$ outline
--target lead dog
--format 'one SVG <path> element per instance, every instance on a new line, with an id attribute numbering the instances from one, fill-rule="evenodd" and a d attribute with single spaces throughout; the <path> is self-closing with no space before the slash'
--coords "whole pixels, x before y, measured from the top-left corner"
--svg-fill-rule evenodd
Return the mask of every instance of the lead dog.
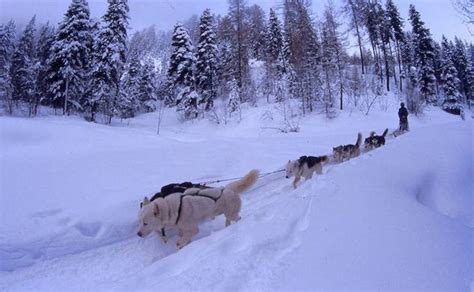
<path id="1" fill-rule="evenodd" d="M 180 237 L 176 243 L 178 250 L 190 242 L 195 235 L 199 232 L 198 226 L 201 222 L 219 215 L 224 214 L 227 226 L 234 222 L 240 220 L 241 199 L 239 195 L 252 187 L 258 179 L 259 173 L 257 170 L 252 170 L 248 174 L 238 181 L 229 184 L 222 188 L 213 188 L 203 189 L 193 188 L 186 190 L 183 194 L 177 193 L 172 194 L 164 198 L 158 198 L 152 202 L 145 198 L 144 205 L 139 214 L 139 230 L 136 234 L 141 237 L 145 237 L 154 231 L 158 232 L 165 227 L 177 227 L 179 231 Z"/>
<path id="2" fill-rule="evenodd" d="M 350 159 L 356 157 L 360 155 L 360 147 L 362 140 L 362 134 L 358 132 L 358 137 L 356 142 L 357 143 L 353 145 L 351 144 L 338 146 L 333 148 L 333 154 L 334 160 L 342 162 L 346 159 Z"/>
<path id="3" fill-rule="evenodd" d="M 311 156 L 301 156 L 298 160 L 292 161 L 288 161 L 286 168 L 286 178 L 295 177 L 293 182 L 293 186 L 296 190 L 298 182 L 302 179 L 300 178 L 303 177 L 307 180 L 312 178 L 315 171 L 318 174 L 322 174 L 322 167 L 323 163 L 328 161 L 328 157 L 326 156 L 315 157 Z"/>
<path id="4" fill-rule="evenodd" d="M 380 147 L 384 145 L 385 145 L 385 138 L 388 132 L 388 128 L 383 132 L 384 133 L 380 136 L 375 135 L 375 132 L 371 132 L 370 136 L 365 139 L 364 144 L 365 148 L 367 149 L 371 149 Z"/>
<path id="5" fill-rule="evenodd" d="M 145 202 L 147 204 L 159 198 L 163 198 L 168 196 L 174 193 L 184 193 L 187 189 L 194 188 L 203 189 L 210 188 L 210 187 L 200 184 L 194 184 L 190 182 L 184 182 L 182 183 L 174 183 L 166 185 L 161 188 L 160 192 L 154 194 L 151 198 L 152 199 L 145 198 L 144 202 L 140 202 L 140 208 L 144 207 Z M 167 244 L 167 239 L 165 230 L 166 229 L 162 228 L 159 233 L 159 235 L 165 244 L 166 242 Z"/>

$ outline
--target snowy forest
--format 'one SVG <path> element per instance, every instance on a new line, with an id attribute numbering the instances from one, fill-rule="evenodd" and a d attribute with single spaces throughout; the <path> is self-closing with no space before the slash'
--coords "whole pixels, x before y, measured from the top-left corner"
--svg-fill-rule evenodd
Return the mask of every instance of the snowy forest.
<path id="1" fill-rule="evenodd" d="M 296 115 L 314 113 L 333 118 L 347 106 L 360 108 L 367 113 L 378 97 L 394 91 L 413 113 L 420 113 L 426 105 L 437 105 L 450 112 L 460 114 L 474 97 L 474 45 L 460 38 L 435 40 L 415 6 L 411 5 L 407 16 L 401 16 L 394 0 L 345 0 L 340 8 L 329 2 L 324 11 L 312 11 L 309 0 L 283 0 L 276 10 L 265 11 L 258 5 L 250 5 L 244 0 L 228 0 L 228 15 L 216 15 L 208 9 L 182 23 L 177 23 L 172 31 L 164 31 L 154 26 L 133 33 L 129 29 L 129 8 L 127 0 L 108 0 L 108 9 L 100 20 L 91 18 L 87 0 L 72 0 L 60 24 L 37 24 L 34 16 L 21 32 L 12 20 L 0 26 L 0 98 L 4 114 L 36 117 L 40 108 L 49 113 L 68 115 L 82 115 L 87 121 L 110 124 L 114 118 L 127 119 L 142 113 L 159 110 L 163 107 L 174 107 L 184 121 L 205 118 L 221 123 L 241 110 L 241 103 L 256 104 L 257 99 L 286 106 L 287 101 L 297 105 Z"/>

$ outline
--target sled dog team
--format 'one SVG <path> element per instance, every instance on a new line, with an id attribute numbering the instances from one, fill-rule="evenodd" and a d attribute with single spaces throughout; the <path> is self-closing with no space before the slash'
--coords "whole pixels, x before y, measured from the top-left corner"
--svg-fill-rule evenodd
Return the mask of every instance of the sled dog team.
<path id="1" fill-rule="evenodd" d="M 144 201 L 140 204 L 138 236 L 145 237 L 153 232 L 157 232 L 163 241 L 167 242 L 165 228 L 177 228 L 179 232 L 179 238 L 175 246 L 179 249 L 190 243 L 193 237 L 198 234 L 199 224 L 206 220 L 214 218 L 219 215 L 225 215 L 225 227 L 240 220 L 241 199 L 240 195 L 251 188 L 256 182 L 259 177 L 259 170 L 252 170 L 242 178 L 223 187 L 213 187 L 187 182 L 179 184 L 170 184 L 162 187 L 161 191 L 149 199 L 145 196 Z M 295 189 L 302 178 L 311 179 L 314 173 L 322 174 L 322 165 L 330 161 L 341 162 L 359 156 L 363 135 L 359 133 L 355 144 L 342 145 L 334 148 L 332 156 L 303 156 L 296 160 L 288 162 L 286 166 L 286 178 L 294 177 L 293 186 Z M 369 149 L 377 148 L 384 145 L 388 129 L 378 136 L 373 132 L 364 140 L 364 148 Z"/>

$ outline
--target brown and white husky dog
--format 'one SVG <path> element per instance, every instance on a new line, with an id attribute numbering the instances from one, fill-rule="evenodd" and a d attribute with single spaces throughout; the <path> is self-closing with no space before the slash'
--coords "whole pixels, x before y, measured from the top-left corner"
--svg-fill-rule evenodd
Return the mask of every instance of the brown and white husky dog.
<path id="1" fill-rule="evenodd" d="M 360 147 L 362 140 L 362 134 L 358 132 L 357 142 L 353 145 L 354 144 L 343 145 L 336 147 L 333 148 L 333 157 L 335 161 L 339 161 L 340 162 L 356 157 L 360 155 Z"/>
<path id="2" fill-rule="evenodd" d="M 313 157 L 315 156 L 301 156 L 298 160 L 292 161 L 288 161 L 286 168 L 286 178 L 295 177 L 293 182 L 293 186 L 296 190 L 298 182 L 302 179 L 300 178 L 303 177 L 307 180 L 312 178 L 315 171 L 318 174 L 322 174 L 322 169 L 323 163 L 328 161 L 328 156 Z"/>

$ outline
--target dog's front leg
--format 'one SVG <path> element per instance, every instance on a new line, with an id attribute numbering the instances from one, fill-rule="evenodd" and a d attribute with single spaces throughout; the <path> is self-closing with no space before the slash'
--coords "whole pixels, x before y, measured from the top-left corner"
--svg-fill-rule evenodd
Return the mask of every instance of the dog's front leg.
<path id="1" fill-rule="evenodd" d="M 295 176 L 295 178 L 293 182 L 293 186 L 295 190 L 297 187 L 297 185 L 301 178 L 300 176 Z"/>
<path id="2" fill-rule="evenodd" d="M 165 229 L 164 227 L 159 230 L 161 231 L 156 231 L 159 233 L 160 237 L 163 242 L 164 243 L 166 244 L 168 240 L 166 236 Z"/>
<path id="3" fill-rule="evenodd" d="M 177 248 L 180 249 L 184 247 L 186 245 L 191 242 L 191 240 L 199 231 L 198 227 L 196 226 L 191 226 L 184 229 L 182 229 L 182 235 L 178 240 L 176 244 Z"/>

